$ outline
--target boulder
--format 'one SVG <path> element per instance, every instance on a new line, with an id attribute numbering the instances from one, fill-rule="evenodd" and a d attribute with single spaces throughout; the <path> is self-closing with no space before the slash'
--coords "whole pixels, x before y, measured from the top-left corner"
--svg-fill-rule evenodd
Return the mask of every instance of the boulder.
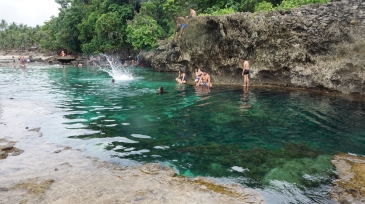
<path id="1" fill-rule="evenodd" d="M 305 6 L 287 11 L 277 11 L 250 13 L 237 13 L 219 16 L 201 16 L 189 19 L 187 28 L 181 38 L 172 40 L 166 45 L 160 45 L 158 49 L 153 51 L 140 53 L 142 63 L 150 65 L 157 71 L 176 71 L 180 69 L 185 70 L 190 78 L 195 78 L 194 70 L 198 67 L 208 71 L 214 84 L 242 84 L 242 66 L 241 57 L 246 56 L 250 64 L 250 83 L 258 85 L 276 85 L 297 87 L 320 88 L 338 91 L 344 93 L 356 93 L 365 94 L 365 34 L 365 16 L 365 4 L 362 4 L 362 0 L 345 0 L 343 1 L 333 1 L 327 4 L 314 4 Z"/>

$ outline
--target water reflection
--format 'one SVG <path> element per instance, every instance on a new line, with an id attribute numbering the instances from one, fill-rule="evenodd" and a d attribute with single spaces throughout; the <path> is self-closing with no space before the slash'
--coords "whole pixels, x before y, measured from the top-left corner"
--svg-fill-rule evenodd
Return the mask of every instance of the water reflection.
<path id="1" fill-rule="evenodd" d="M 248 94 L 249 95 L 248 91 L 248 87 L 247 89 L 245 88 L 244 87 L 243 94 L 241 94 L 240 103 L 241 101 L 239 108 L 241 112 L 242 113 L 246 112 L 246 110 L 247 112 L 250 107 L 251 109 L 251 105 L 248 104 L 249 100 Z M 242 114 L 240 115 L 243 116 Z"/>
<path id="2" fill-rule="evenodd" d="M 210 88 L 205 86 L 194 86 L 196 93 L 197 96 L 204 96 L 209 94 L 210 92 Z"/>

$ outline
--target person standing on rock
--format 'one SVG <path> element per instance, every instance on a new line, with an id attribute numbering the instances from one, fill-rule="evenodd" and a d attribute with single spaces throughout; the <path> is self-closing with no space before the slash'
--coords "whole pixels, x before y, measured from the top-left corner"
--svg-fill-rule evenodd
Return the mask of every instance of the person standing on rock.
<path id="1" fill-rule="evenodd" d="M 20 60 L 21 66 L 25 66 L 25 62 L 26 62 L 24 57 L 21 53 L 20 58 Z"/>
<path id="2" fill-rule="evenodd" d="M 249 63 L 244 56 L 243 58 L 242 56 L 242 66 L 243 70 L 242 74 L 243 78 L 244 83 L 243 81 L 243 86 L 247 86 L 248 88 L 249 84 Z"/>
<path id="3" fill-rule="evenodd" d="M 192 7 L 190 7 L 190 14 L 189 18 L 192 18 L 197 16 L 196 13 L 195 9 L 194 11 Z"/>
<path id="4" fill-rule="evenodd" d="M 16 60 L 15 60 L 14 56 L 12 56 L 13 66 L 13 67 L 17 66 L 15 64 Z"/>
<path id="5" fill-rule="evenodd" d="M 187 25 L 187 21 L 182 17 L 177 17 L 176 20 L 176 24 L 178 28 L 176 29 L 174 33 L 174 38 L 175 36 L 175 35 L 178 31 L 179 33 L 178 39 L 179 38 L 182 36 L 183 32 Z"/>

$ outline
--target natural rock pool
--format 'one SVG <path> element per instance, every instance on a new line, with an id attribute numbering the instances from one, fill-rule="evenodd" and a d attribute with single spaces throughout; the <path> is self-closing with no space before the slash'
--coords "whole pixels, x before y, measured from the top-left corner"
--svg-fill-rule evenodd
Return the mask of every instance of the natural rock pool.
<path id="1" fill-rule="evenodd" d="M 330 161 L 333 155 L 340 152 L 365 155 L 365 102 L 331 94 L 294 90 L 263 87 L 251 87 L 247 94 L 238 86 L 216 86 L 209 90 L 187 85 L 175 84 L 175 74 L 154 72 L 147 68 L 131 68 L 134 79 L 112 83 L 109 75 L 94 68 L 54 67 L 32 67 L 24 70 L 9 68 L 0 68 L 0 98 L 13 98 L 17 100 L 42 101 L 53 105 L 58 109 L 55 113 L 45 116 L 40 132 L 49 140 L 60 145 L 66 145 L 82 149 L 89 155 L 122 165 L 131 165 L 141 162 L 161 162 L 173 168 L 182 175 L 191 177 L 197 175 L 213 177 L 225 182 L 237 182 L 246 187 L 256 188 L 263 195 L 268 203 L 331 203 L 328 192 L 336 175 L 335 170 Z M 156 94 L 159 86 L 163 86 L 168 93 L 160 95 Z"/>

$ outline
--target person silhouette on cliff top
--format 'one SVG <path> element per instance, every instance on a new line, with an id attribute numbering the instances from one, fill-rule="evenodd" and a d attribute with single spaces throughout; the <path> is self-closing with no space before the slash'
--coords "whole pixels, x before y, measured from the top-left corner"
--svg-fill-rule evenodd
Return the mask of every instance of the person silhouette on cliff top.
<path id="1" fill-rule="evenodd" d="M 192 9 L 194 8 L 190 7 L 190 14 L 188 18 L 189 18 L 189 19 L 197 16 L 196 11 Z"/>

